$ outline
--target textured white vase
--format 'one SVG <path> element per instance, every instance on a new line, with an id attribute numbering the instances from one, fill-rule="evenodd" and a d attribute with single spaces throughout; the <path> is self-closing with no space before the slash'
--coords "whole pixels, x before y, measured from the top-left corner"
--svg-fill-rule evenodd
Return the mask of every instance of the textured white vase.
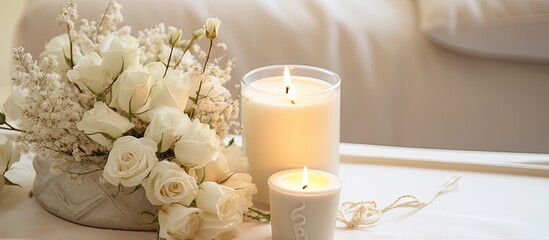
<path id="1" fill-rule="evenodd" d="M 80 184 L 72 180 L 68 174 L 54 175 L 50 174 L 50 165 L 52 160 L 35 158 L 33 163 L 36 173 L 33 192 L 35 197 L 42 206 L 44 208 L 51 213 L 69 221 L 88 226 L 113 229 L 134 230 L 157 230 L 157 225 L 153 222 L 156 209 L 146 198 L 143 188 L 128 188 L 113 186 L 108 183 L 100 183 L 99 178 L 102 172 L 99 171 L 88 174 Z M 82 171 L 82 169 L 76 167 L 70 171 Z"/>

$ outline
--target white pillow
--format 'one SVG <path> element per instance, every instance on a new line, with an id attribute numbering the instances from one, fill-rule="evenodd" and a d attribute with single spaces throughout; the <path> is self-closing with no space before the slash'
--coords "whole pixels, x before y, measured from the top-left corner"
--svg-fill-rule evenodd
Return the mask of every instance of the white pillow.
<path id="1" fill-rule="evenodd" d="M 417 0 L 420 17 L 420 28 L 429 38 L 442 45 L 457 51 L 496 58 L 549 62 L 549 0 Z"/>

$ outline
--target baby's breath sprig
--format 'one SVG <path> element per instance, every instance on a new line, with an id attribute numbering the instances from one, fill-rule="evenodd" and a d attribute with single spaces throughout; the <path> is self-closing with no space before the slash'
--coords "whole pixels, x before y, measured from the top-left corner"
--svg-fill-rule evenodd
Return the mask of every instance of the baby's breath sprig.
<path id="1" fill-rule="evenodd" d="M 217 35 L 218 31 L 221 21 L 217 18 L 208 18 L 203 28 L 205 33 L 205 36 L 210 40 L 208 52 L 206 56 L 206 59 L 204 65 L 203 64 L 202 74 L 204 74 L 211 54 L 211 52 L 213 45 L 213 40 L 217 38 Z M 203 84 L 203 79 L 201 79 L 196 93 L 195 104 L 197 107 L 199 101 L 201 89 Z M 191 118 L 195 115 L 194 114 L 196 108 L 194 108 L 191 112 L 190 116 Z"/>
<path id="2" fill-rule="evenodd" d="M 72 69 L 74 65 L 73 52 L 73 43 L 71 33 L 75 25 L 75 21 L 78 17 L 78 16 L 75 3 L 71 1 L 66 5 L 62 8 L 60 10 L 56 20 L 61 24 L 65 24 L 66 26 L 67 31 L 69 40 L 69 58 L 67 59 L 66 60 L 70 68 L 71 69 Z"/>

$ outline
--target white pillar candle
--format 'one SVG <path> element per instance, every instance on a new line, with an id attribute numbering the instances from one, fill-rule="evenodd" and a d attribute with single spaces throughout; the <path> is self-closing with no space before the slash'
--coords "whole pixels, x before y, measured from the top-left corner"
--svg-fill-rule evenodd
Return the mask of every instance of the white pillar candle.
<path id="1" fill-rule="evenodd" d="M 317 170 L 309 170 L 308 177 L 303 177 L 306 170 L 298 169 L 290 169 L 273 174 L 268 180 L 270 192 L 271 222 L 272 240 L 325 240 L 333 240 L 339 201 L 341 183 L 338 177 L 330 173 Z M 303 179 L 308 179 L 308 182 L 303 182 Z"/>
<path id="2" fill-rule="evenodd" d="M 254 197 L 254 202 L 258 208 L 268 208 L 269 201 L 267 180 L 270 175 L 281 170 L 293 168 L 299 168 L 305 165 L 338 175 L 339 153 L 340 113 L 340 80 L 337 74 L 324 69 L 308 66 L 288 66 L 289 70 L 284 81 L 284 71 L 285 65 L 263 67 L 255 70 L 244 76 L 242 83 L 242 109 L 243 147 L 250 164 L 249 171 L 258 189 L 258 193 Z"/>

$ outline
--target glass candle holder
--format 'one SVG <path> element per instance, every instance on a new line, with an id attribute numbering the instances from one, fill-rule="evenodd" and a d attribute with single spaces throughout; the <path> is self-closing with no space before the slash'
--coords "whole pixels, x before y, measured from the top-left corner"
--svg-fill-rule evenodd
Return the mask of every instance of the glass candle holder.
<path id="1" fill-rule="evenodd" d="M 275 65 L 256 69 L 246 74 L 242 80 L 241 120 L 243 128 L 242 136 L 244 151 L 249 161 L 249 171 L 259 192 L 254 196 L 254 205 L 259 208 L 268 209 L 269 201 L 269 189 L 267 183 L 268 177 L 272 174 L 282 170 L 307 166 L 312 168 L 329 172 L 337 175 L 339 162 L 340 116 L 340 78 L 336 73 L 318 67 L 298 65 Z"/>

